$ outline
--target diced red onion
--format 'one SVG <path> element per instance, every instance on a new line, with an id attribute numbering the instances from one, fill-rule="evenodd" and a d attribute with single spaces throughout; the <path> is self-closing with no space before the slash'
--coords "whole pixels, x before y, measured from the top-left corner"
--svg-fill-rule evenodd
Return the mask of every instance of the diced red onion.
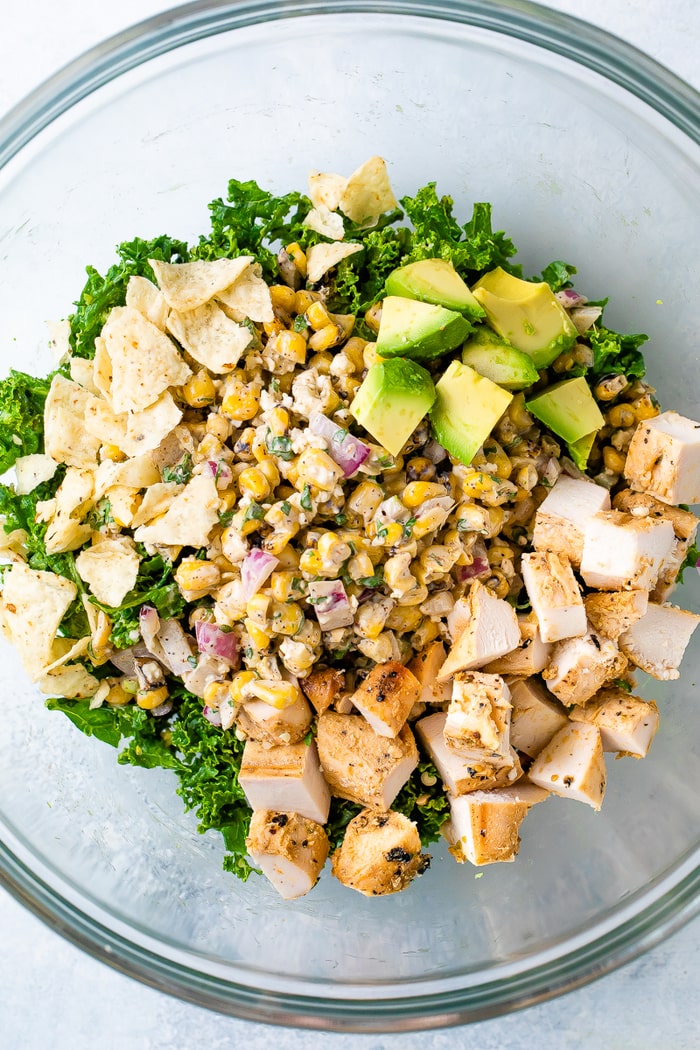
<path id="1" fill-rule="evenodd" d="M 586 297 L 579 294 L 573 289 L 564 289 L 554 294 L 556 300 L 567 309 L 582 305 L 588 301 Z"/>
<path id="2" fill-rule="evenodd" d="M 471 552 L 473 559 L 471 565 L 458 567 L 458 573 L 461 582 L 474 579 L 491 571 L 484 542 L 478 539 L 472 548 Z"/>
<path id="3" fill-rule="evenodd" d="M 317 620 L 322 630 L 327 631 L 352 625 L 354 618 L 354 614 L 342 582 L 337 581 L 320 581 L 310 582 L 308 586 L 309 597 L 312 601 Z"/>
<path id="4" fill-rule="evenodd" d="M 369 446 L 365 444 L 322 414 L 317 412 L 312 412 L 309 418 L 310 430 L 314 433 L 326 439 L 329 443 L 329 455 L 342 469 L 345 477 L 351 477 L 368 458 L 372 452 Z"/>
<path id="5" fill-rule="evenodd" d="M 172 710 L 173 706 L 172 701 L 168 699 L 164 703 L 160 705 L 155 708 L 151 709 L 150 714 L 155 717 L 159 717 L 167 714 Z"/>
<path id="6" fill-rule="evenodd" d="M 202 473 L 215 479 L 217 488 L 225 489 L 230 485 L 233 475 L 230 467 L 225 460 L 214 461 L 213 460 L 203 462 Z"/>
<path id="7" fill-rule="evenodd" d="M 140 607 L 139 616 L 139 627 L 142 638 L 146 646 L 150 651 L 154 641 L 160 629 L 160 619 L 157 610 L 153 607 L 148 605 L 144 605 Z"/>
<path id="8" fill-rule="evenodd" d="M 602 313 L 602 308 L 598 306 L 585 306 L 571 310 L 570 317 L 579 334 L 584 334 L 597 322 Z"/>
<path id="9" fill-rule="evenodd" d="M 195 625 L 196 639 L 199 652 L 203 654 L 209 654 L 218 658 L 233 666 L 237 664 L 239 657 L 238 638 L 234 631 L 225 631 L 217 624 L 205 621 L 197 621 Z"/>
<path id="10" fill-rule="evenodd" d="M 221 715 L 217 709 L 204 705 L 202 713 L 205 719 L 212 725 L 216 727 L 221 727 L 222 721 Z"/>
<path id="11" fill-rule="evenodd" d="M 241 567 L 241 577 L 243 597 L 247 600 L 255 594 L 264 584 L 279 563 L 276 557 L 258 548 L 253 548 L 246 554 Z"/>

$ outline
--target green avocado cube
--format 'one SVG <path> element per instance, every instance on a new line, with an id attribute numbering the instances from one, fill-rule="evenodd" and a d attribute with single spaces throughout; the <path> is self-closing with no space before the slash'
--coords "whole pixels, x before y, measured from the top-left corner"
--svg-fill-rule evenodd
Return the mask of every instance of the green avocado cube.
<path id="1" fill-rule="evenodd" d="M 530 356 L 514 347 L 491 329 L 484 325 L 480 325 L 465 343 L 462 352 L 462 362 L 499 385 L 511 390 L 521 390 L 531 386 L 539 380 L 539 373 Z"/>
<path id="2" fill-rule="evenodd" d="M 597 435 L 597 431 L 586 435 L 574 442 L 569 442 L 568 447 L 571 458 L 578 469 L 582 471 L 586 470 L 590 453 L 592 449 Z"/>
<path id="3" fill-rule="evenodd" d="M 386 279 L 385 290 L 387 295 L 409 298 L 444 307 L 474 318 L 484 318 L 484 311 L 466 284 L 449 261 L 438 258 L 429 258 L 405 265 L 393 271 Z"/>
<path id="4" fill-rule="evenodd" d="M 430 413 L 432 427 L 435 438 L 454 458 L 465 465 L 469 464 L 511 402 L 513 395 L 466 365 L 454 359 L 436 386 L 436 399 Z"/>
<path id="5" fill-rule="evenodd" d="M 604 419 L 590 389 L 584 377 L 578 377 L 557 383 L 547 388 L 526 403 L 527 409 L 538 419 L 557 435 L 571 445 L 596 432 L 604 426 Z"/>
<path id="6" fill-rule="evenodd" d="M 411 434 L 433 405 L 436 395 L 435 387 L 429 373 L 413 361 L 395 358 L 376 363 L 370 367 L 350 406 L 350 412 L 361 426 L 394 456 L 398 455 Z"/>
<path id="7" fill-rule="evenodd" d="M 400 357 L 418 360 L 430 360 L 458 347 L 471 331 L 471 325 L 461 314 L 443 307 L 404 297 L 390 295 L 383 300 L 380 326 L 376 346 L 377 352 L 383 357 Z"/>

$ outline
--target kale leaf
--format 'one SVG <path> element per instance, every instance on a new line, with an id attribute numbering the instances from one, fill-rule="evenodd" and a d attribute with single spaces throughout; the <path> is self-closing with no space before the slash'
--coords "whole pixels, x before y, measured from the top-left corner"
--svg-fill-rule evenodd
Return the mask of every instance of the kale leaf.
<path id="1" fill-rule="evenodd" d="M 643 378 L 646 370 L 643 356 L 638 348 L 649 339 L 645 334 L 624 335 L 613 331 L 599 323 L 591 328 L 586 334 L 594 356 L 591 372 L 595 375 L 602 375 L 610 373 L 623 373 L 630 378 Z"/>
<path id="2" fill-rule="evenodd" d="M 554 260 L 543 269 L 540 279 L 548 284 L 554 293 L 572 286 L 572 282 L 569 278 L 577 273 L 577 267 L 559 260 Z M 533 280 L 538 280 L 538 278 L 533 278 Z"/>
<path id="3" fill-rule="evenodd" d="M 43 451 L 43 417 L 45 400 L 53 377 L 36 378 L 21 372 L 11 370 L 9 376 L 0 382 L 0 475 L 10 469 L 19 457 Z"/>
<path id="4" fill-rule="evenodd" d="M 425 759 L 418 766 L 400 792 L 392 805 L 392 809 L 402 813 L 416 823 L 422 843 L 425 847 L 440 838 L 440 829 L 449 817 L 449 804 L 444 787 L 433 764 Z"/>
<path id="5" fill-rule="evenodd" d="M 134 644 L 139 639 L 139 611 L 142 605 L 149 605 L 154 607 L 162 619 L 181 618 L 185 608 L 185 602 L 174 579 L 174 566 L 158 554 L 149 557 L 141 545 L 137 545 L 137 549 L 142 556 L 135 586 L 125 597 L 119 607 L 106 606 L 93 597 L 90 601 L 108 615 L 112 622 L 112 631 L 109 639 L 116 648 L 126 648 Z"/>
<path id="6" fill-rule="evenodd" d="M 684 559 L 678 571 L 676 578 L 676 582 L 682 584 L 684 581 L 684 574 L 687 569 L 696 567 L 700 558 L 700 548 L 693 542 L 688 550 Z"/>

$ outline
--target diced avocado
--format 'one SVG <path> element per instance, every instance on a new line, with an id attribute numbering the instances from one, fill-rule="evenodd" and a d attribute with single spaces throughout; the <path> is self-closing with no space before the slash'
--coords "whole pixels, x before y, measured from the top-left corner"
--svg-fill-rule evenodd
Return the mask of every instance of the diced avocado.
<path id="1" fill-rule="evenodd" d="M 547 388 L 526 403 L 527 409 L 551 430 L 570 444 L 575 443 L 604 426 L 604 419 L 588 385 L 584 377 L 578 377 L 557 383 Z"/>
<path id="2" fill-rule="evenodd" d="M 489 324 L 515 347 L 529 355 L 537 369 L 546 367 L 577 340 L 577 330 L 563 307 L 556 299 L 548 284 L 528 282 L 512 276 L 499 267 L 485 274 L 473 288 L 474 296 L 485 310 Z"/>
<path id="3" fill-rule="evenodd" d="M 390 295 L 383 300 L 380 326 L 376 346 L 377 352 L 383 357 L 401 357 L 422 360 L 430 360 L 458 347 L 471 331 L 471 325 L 461 314 L 437 305 L 427 304 L 414 299 Z"/>
<path id="4" fill-rule="evenodd" d="M 415 428 L 430 410 L 436 398 L 436 391 L 430 374 L 414 361 L 395 358 L 376 363 L 370 367 L 350 407 L 351 414 L 376 440 L 394 456 L 398 455 Z"/>
<path id="5" fill-rule="evenodd" d="M 589 456 L 596 438 L 597 430 L 580 438 L 577 441 L 568 443 L 569 452 L 574 463 L 579 470 L 585 471 L 587 467 Z"/>
<path id="6" fill-rule="evenodd" d="M 525 389 L 538 381 L 539 374 L 530 356 L 514 347 L 491 329 L 484 325 L 480 325 L 465 343 L 462 353 L 462 361 L 483 376 L 503 387 L 513 390 Z"/>
<path id="7" fill-rule="evenodd" d="M 436 386 L 436 399 L 430 414 L 433 431 L 436 439 L 454 458 L 466 465 L 470 463 L 512 400 L 512 395 L 468 366 L 453 360 Z"/>
<path id="8" fill-rule="evenodd" d="M 486 314 L 466 284 L 449 261 L 438 258 L 431 258 L 408 264 L 393 271 L 386 279 L 385 288 L 387 295 L 404 297 L 442 306 L 461 313 L 471 318 L 483 318 Z"/>

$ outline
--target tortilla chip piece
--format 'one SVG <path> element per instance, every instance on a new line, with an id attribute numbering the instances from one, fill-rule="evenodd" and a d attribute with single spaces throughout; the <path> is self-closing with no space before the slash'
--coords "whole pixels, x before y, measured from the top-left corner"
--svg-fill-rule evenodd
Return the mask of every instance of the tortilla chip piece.
<path id="1" fill-rule="evenodd" d="M 85 654 L 87 651 L 91 640 L 89 635 L 77 640 L 68 638 L 56 638 L 52 647 L 52 659 L 49 665 L 43 669 L 45 674 L 49 673 L 58 668 Z"/>
<path id="2" fill-rule="evenodd" d="M 159 286 L 170 308 L 179 311 L 193 310 L 209 301 L 220 292 L 232 285 L 241 275 L 253 260 L 252 256 L 240 256 L 233 259 L 199 260 L 189 263 L 172 264 L 156 260 L 149 260 Z"/>
<path id="3" fill-rule="evenodd" d="M 159 398 L 141 412 L 115 413 L 107 402 L 101 398 L 91 398 L 86 407 L 85 425 L 89 432 L 99 438 L 101 444 L 114 445 L 130 458 L 154 450 L 180 421 L 182 414 L 169 391 L 164 391 Z"/>
<path id="4" fill-rule="evenodd" d="M 18 653 L 25 669 L 35 682 L 52 660 L 52 646 L 62 619 L 77 595 L 77 587 L 73 582 L 51 572 L 32 569 L 22 562 L 15 562 L 4 574 L 2 604 L 4 624 L 11 642 Z"/>
<path id="5" fill-rule="evenodd" d="M 170 332 L 195 360 L 216 374 L 226 374 L 235 368 L 242 354 L 253 338 L 251 330 L 229 318 L 225 312 L 215 303 L 211 302 L 186 313 L 171 312 L 168 321 L 168 327 Z"/>
<path id="6" fill-rule="evenodd" d="M 247 319 L 262 323 L 272 321 L 275 317 L 269 288 L 261 275 L 262 271 L 258 263 L 247 268 L 237 281 L 217 295 L 217 299 L 225 305 L 229 317 L 236 321 L 241 322 Z"/>
<path id="7" fill-rule="evenodd" d="M 119 462 L 114 462 L 106 460 L 98 467 L 95 478 L 95 495 L 98 499 L 110 488 L 114 486 L 126 486 L 137 489 L 146 488 L 160 481 L 160 475 L 152 460 L 151 455 L 145 454 Z"/>
<path id="8" fill-rule="evenodd" d="M 106 344 L 101 335 L 95 338 L 95 356 L 93 360 L 93 379 L 94 393 L 102 396 L 111 404 L 111 392 L 113 368 Z M 88 389 L 87 384 L 81 384 Z"/>
<path id="9" fill-rule="evenodd" d="M 68 318 L 57 321 L 51 321 L 47 322 L 49 334 L 49 340 L 48 345 L 53 359 L 57 367 L 64 363 L 71 355 L 70 337 L 71 327 Z"/>
<path id="10" fill-rule="evenodd" d="M 84 420 L 86 407 L 91 395 L 76 383 L 58 374 L 53 379 L 46 399 L 44 413 L 44 441 L 46 453 L 57 462 L 80 468 L 92 467 L 96 465 L 97 455 L 100 444 L 99 440 L 87 431 Z"/>
<path id="11" fill-rule="evenodd" d="M 94 503 L 94 475 L 92 471 L 70 467 L 56 492 L 53 512 L 50 518 L 45 538 L 46 551 L 51 554 L 77 549 L 88 540 L 92 530 L 90 524 L 83 524 L 83 519 Z"/>
<path id="12" fill-rule="evenodd" d="M 339 205 L 348 181 L 346 177 L 333 173 L 325 173 L 318 171 L 313 171 L 308 177 L 309 197 L 316 208 L 325 207 L 330 211 L 336 211 Z"/>
<path id="13" fill-rule="evenodd" d="M 37 683 L 42 693 L 46 695 L 57 696 L 72 699 L 85 698 L 93 696 L 99 685 L 99 681 L 80 664 L 63 666 L 39 678 Z"/>
<path id="14" fill-rule="evenodd" d="M 202 547 L 207 545 L 211 530 L 218 521 L 219 500 L 215 480 L 208 476 L 196 475 L 173 500 L 165 514 L 155 524 L 138 526 L 134 534 L 134 539 L 138 542 L 156 545 Z"/>
<path id="15" fill-rule="evenodd" d="M 138 412 L 148 407 L 169 387 L 182 385 L 192 373 L 171 339 L 135 309 L 127 306 L 113 308 L 102 330 L 102 335 L 112 364 L 111 405 L 116 414 L 129 411 Z"/>
<path id="16" fill-rule="evenodd" d="M 315 284 L 326 272 L 334 267 L 345 258 L 357 252 L 362 250 L 362 245 L 357 243 L 345 243 L 335 242 L 330 244 L 323 243 L 312 246 L 307 252 L 307 279 L 309 284 Z"/>
<path id="17" fill-rule="evenodd" d="M 94 396 L 100 396 L 101 392 L 95 384 L 94 377 L 94 360 L 90 359 L 75 357 L 71 357 L 69 363 L 70 376 L 72 380 Z M 111 380 L 111 365 L 110 367 L 110 382 Z"/>
<path id="18" fill-rule="evenodd" d="M 119 606 L 125 596 L 135 585 L 141 558 L 130 539 L 123 536 L 98 541 L 91 547 L 80 552 L 75 561 L 76 570 L 83 581 L 87 583 L 96 599 L 103 604 L 112 607 Z"/>
<path id="19" fill-rule="evenodd" d="M 51 479 L 54 475 L 58 466 L 57 462 L 46 454 L 37 453 L 20 457 L 15 461 L 16 491 L 18 495 L 25 495 L 32 491 L 40 484 Z"/>
<path id="20" fill-rule="evenodd" d="M 184 490 L 184 485 L 175 483 L 163 483 L 159 482 L 149 487 L 138 509 L 133 515 L 131 523 L 132 528 L 147 524 L 164 514 L 172 504 L 176 496 Z"/>
<path id="21" fill-rule="evenodd" d="M 165 331 L 169 307 L 164 295 L 154 283 L 139 275 L 132 275 L 128 282 L 126 292 L 126 306 L 134 308 L 148 320 L 162 331 Z"/>
<path id="22" fill-rule="evenodd" d="M 339 203 L 340 210 L 355 223 L 373 225 L 382 214 L 399 206 L 391 188 L 385 162 L 380 156 L 374 156 L 361 165 L 348 179 Z"/>
<path id="23" fill-rule="evenodd" d="M 334 240 L 342 240 L 344 233 L 344 223 L 341 215 L 335 212 L 330 211 L 325 205 L 321 205 L 311 210 L 303 221 L 303 225 L 307 226 L 322 235 Z"/>
<path id="24" fill-rule="evenodd" d="M 115 524 L 120 528 L 131 528 L 133 517 L 140 505 L 141 500 L 138 488 L 127 486 L 116 485 L 108 488 L 105 493 L 105 497 L 110 503 L 110 514 Z"/>

